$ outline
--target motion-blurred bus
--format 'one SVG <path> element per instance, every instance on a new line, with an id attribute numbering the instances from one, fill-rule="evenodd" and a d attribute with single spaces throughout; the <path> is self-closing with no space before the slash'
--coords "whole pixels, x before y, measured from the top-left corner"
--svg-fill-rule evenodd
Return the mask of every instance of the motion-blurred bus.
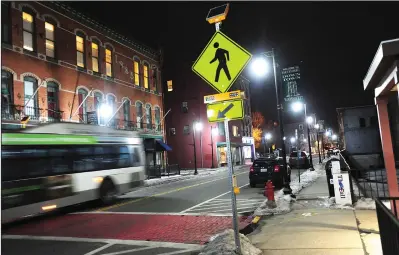
<path id="1" fill-rule="evenodd" d="M 107 127 L 70 123 L 55 123 L 25 129 L 21 131 L 3 132 L 1 154 L 2 165 L 1 169 L 2 187 L 2 223 L 72 205 L 99 199 L 106 204 L 111 203 L 116 196 L 126 193 L 143 184 L 145 176 L 143 143 L 137 132 L 116 130 Z"/>

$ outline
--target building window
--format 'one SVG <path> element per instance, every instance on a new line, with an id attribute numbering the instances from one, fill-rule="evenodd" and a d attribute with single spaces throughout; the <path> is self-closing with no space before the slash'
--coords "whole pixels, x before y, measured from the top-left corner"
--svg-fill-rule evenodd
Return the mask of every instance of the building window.
<path id="1" fill-rule="evenodd" d="M 147 129 L 152 129 L 152 111 L 151 106 L 147 104 L 146 107 L 146 119 Z"/>
<path id="2" fill-rule="evenodd" d="M 11 44 L 11 27 L 10 8 L 10 2 L 6 2 L 2 1 L 1 4 L 2 5 L 1 10 L 1 16 L 2 14 L 1 21 L 1 36 L 2 42 L 7 44 Z"/>
<path id="3" fill-rule="evenodd" d="M 106 74 L 108 77 L 112 77 L 112 53 L 110 49 L 106 49 L 105 51 L 106 59 Z"/>
<path id="4" fill-rule="evenodd" d="M 220 136 L 225 135 L 225 133 L 224 122 L 219 122 L 217 123 L 218 129 L 218 131 Z"/>
<path id="5" fill-rule="evenodd" d="M 36 79 L 32 77 L 25 77 L 24 80 L 24 105 L 26 105 L 25 109 L 25 114 L 28 116 L 37 116 L 38 114 L 38 97 L 37 93 L 35 94 L 38 85 Z"/>
<path id="6" fill-rule="evenodd" d="M 99 47 L 97 42 L 93 42 L 91 43 L 92 53 L 92 68 L 93 72 L 99 73 L 99 60 L 98 62 L 99 54 Z"/>
<path id="7" fill-rule="evenodd" d="M 30 14 L 26 12 L 24 12 L 22 13 L 23 17 L 23 48 L 26 50 L 30 51 L 34 51 L 34 24 L 33 15 Z"/>
<path id="8" fill-rule="evenodd" d="M 188 113 L 188 103 L 186 102 L 182 102 L 182 112 L 184 113 Z"/>
<path id="9" fill-rule="evenodd" d="M 78 92 L 78 105 L 82 105 L 81 106 L 79 109 L 79 121 L 82 122 L 86 123 L 87 121 L 87 100 L 86 98 L 89 92 L 84 89 L 79 89 Z M 83 105 L 82 103 L 83 101 Z"/>
<path id="10" fill-rule="evenodd" d="M 139 75 L 140 74 L 139 71 L 139 62 L 135 61 L 134 62 L 134 83 L 136 86 L 140 86 Z"/>
<path id="11" fill-rule="evenodd" d="M 145 64 L 143 67 L 144 77 L 144 87 L 145 89 L 149 89 L 149 70 L 148 65 Z"/>
<path id="12" fill-rule="evenodd" d="M 232 133 L 234 137 L 237 137 L 238 135 L 238 127 L 236 126 L 232 126 Z"/>
<path id="13" fill-rule="evenodd" d="M 51 119 L 60 119 L 59 111 L 58 92 L 59 91 L 58 84 L 57 84 L 53 82 L 48 82 L 47 85 L 47 90 L 48 110 L 48 117 Z"/>
<path id="14" fill-rule="evenodd" d="M 130 121 L 130 102 L 129 100 L 125 100 L 124 102 L 123 109 L 123 117 L 125 122 Z"/>
<path id="15" fill-rule="evenodd" d="M 359 118 L 359 124 L 361 128 L 364 127 L 366 127 L 366 122 L 365 118 Z"/>
<path id="16" fill-rule="evenodd" d="M 46 22 L 45 23 L 45 29 L 46 43 L 45 41 L 46 49 L 46 56 L 48 57 L 55 58 L 55 46 L 54 29 L 54 25 L 50 23 Z"/>
<path id="17" fill-rule="evenodd" d="M 176 134 L 176 129 L 174 128 L 170 128 L 169 131 L 170 136 L 175 136 Z"/>
<path id="18" fill-rule="evenodd" d="M 2 115 L 4 114 L 14 114 L 12 113 L 13 95 L 13 74 L 10 72 L 3 70 L 2 69 L 1 76 L 1 107 L 2 117 L 7 117 Z"/>
<path id="19" fill-rule="evenodd" d="M 136 102 L 136 115 L 137 127 L 140 128 L 142 127 L 141 123 L 142 123 L 143 112 L 142 107 L 142 103 L 140 102 Z"/>
<path id="20" fill-rule="evenodd" d="M 85 67 L 84 49 L 84 35 L 82 34 L 78 34 L 80 35 L 76 35 L 76 41 L 77 59 L 77 66 L 83 68 Z"/>
<path id="21" fill-rule="evenodd" d="M 152 77 L 153 89 L 154 91 L 158 91 L 158 71 L 155 67 L 153 70 L 152 68 Z"/>
<path id="22" fill-rule="evenodd" d="M 159 107 L 155 107 L 155 119 L 156 131 L 160 131 L 161 129 L 160 120 L 161 122 L 160 113 L 160 109 Z"/>
<path id="23" fill-rule="evenodd" d="M 190 126 L 189 125 L 185 125 L 183 128 L 183 134 L 185 135 L 189 135 L 190 133 Z"/>

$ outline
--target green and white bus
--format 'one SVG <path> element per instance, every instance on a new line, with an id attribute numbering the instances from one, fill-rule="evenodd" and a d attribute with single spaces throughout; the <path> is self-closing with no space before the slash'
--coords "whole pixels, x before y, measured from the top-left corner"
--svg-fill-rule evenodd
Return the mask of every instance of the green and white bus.
<path id="1" fill-rule="evenodd" d="M 107 127 L 70 123 L 56 123 L 24 129 L 20 132 L 16 131 L 2 133 L 2 144 L 1 153 L 2 165 L 1 169 L 2 187 L 2 224 L 13 220 L 46 212 L 54 209 L 99 199 L 107 204 L 113 201 L 116 196 L 126 193 L 143 184 L 145 177 L 145 160 L 142 140 L 136 132 L 111 129 Z"/>

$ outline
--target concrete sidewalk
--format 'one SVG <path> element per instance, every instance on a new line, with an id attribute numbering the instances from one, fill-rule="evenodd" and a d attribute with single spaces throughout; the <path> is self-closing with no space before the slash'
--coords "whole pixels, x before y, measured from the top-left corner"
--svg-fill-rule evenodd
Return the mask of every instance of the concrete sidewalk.
<path id="1" fill-rule="evenodd" d="M 248 237 L 255 246 L 262 250 L 264 255 L 289 255 L 293 254 L 300 255 L 330 255 L 334 254 L 363 255 L 365 254 L 357 225 L 356 218 L 352 210 L 334 210 L 323 208 L 295 210 L 287 214 L 274 216 L 264 220 L 260 224 L 259 229 Z"/>
<path id="2" fill-rule="evenodd" d="M 297 200 L 314 199 L 316 199 L 322 197 L 328 197 L 329 193 L 327 183 L 327 178 L 325 174 L 317 178 L 317 179 L 312 185 L 307 187 L 300 191 L 300 192 L 297 196 Z"/>

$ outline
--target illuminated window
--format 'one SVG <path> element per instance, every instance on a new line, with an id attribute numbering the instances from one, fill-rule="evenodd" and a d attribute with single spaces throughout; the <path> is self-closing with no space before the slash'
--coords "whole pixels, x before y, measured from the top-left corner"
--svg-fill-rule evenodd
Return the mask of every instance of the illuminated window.
<path id="1" fill-rule="evenodd" d="M 9 2 L 2 1 L 1 6 L 1 41 L 5 43 L 10 44 L 11 42 L 11 15 L 10 17 L 11 11 L 11 3 Z"/>
<path id="2" fill-rule="evenodd" d="M 144 65 L 143 69 L 144 75 L 144 88 L 148 89 L 149 87 L 149 70 L 147 65 Z"/>
<path id="3" fill-rule="evenodd" d="M 99 54 L 98 45 L 97 43 L 92 42 L 91 47 L 92 45 L 92 70 L 95 72 L 99 72 L 99 65 L 98 58 Z"/>
<path id="4" fill-rule="evenodd" d="M 76 40 L 77 58 L 77 66 L 84 68 L 85 67 L 84 54 L 84 41 L 83 36 L 78 35 L 76 36 Z"/>
<path id="5" fill-rule="evenodd" d="M 135 85 L 140 86 L 139 77 L 139 62 L 135 61 L 134 62 L 134 81 Z"/>
<path id="6" fill-rule="evenodd" d="M 238 135 L 238 127 L 236 126 L 232 126 L 232 133 L 234 137 L 237 137 Z"/>
<path id="7" fill-rule="evenodd" d="M 54 30 L 54 25 L 47 22 L 45 22 L 45 29 L 46 43 L 45 41 L 46 47 L 46 56 L 53 58 L 55 57 L 55 49 Z"/>
<path id="8" fill-rule="evenodd" d="M 105 54 L 106 52 L 106 74 L 108 77 L 112 77 L 112 54 L 111 50 L 107 49 L 106 48 Z"/>
<path id="9" fill-rule="evenodd" d="M 34 28 L 33 17 L 32 15 L 25 12 L 23 12 L 23 47 L 25 50 L 32 51 L 34 50 L 33 39 Z"/>

